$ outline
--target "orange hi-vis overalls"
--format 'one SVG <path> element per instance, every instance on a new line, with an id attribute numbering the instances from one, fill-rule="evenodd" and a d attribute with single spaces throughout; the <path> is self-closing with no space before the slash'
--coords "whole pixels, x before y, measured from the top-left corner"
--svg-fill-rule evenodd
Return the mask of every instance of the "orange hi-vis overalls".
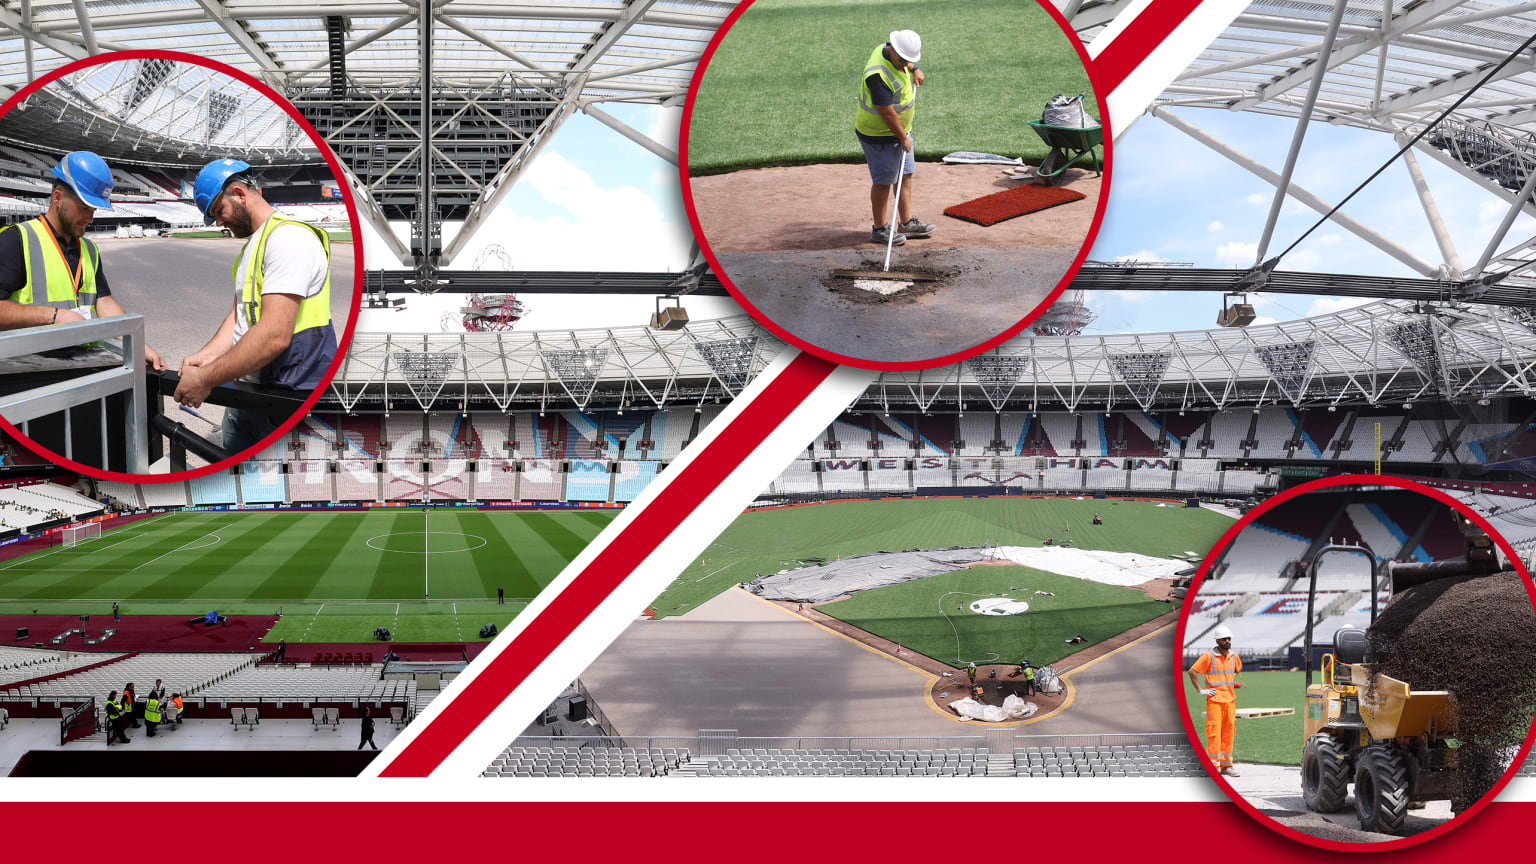
<path id="1" fill-rule="evenodd" d="M 1190 669 L 1203 675 L 1206 688 L 1213 688 L 1217 692 L 1206 698 L 1205 717 L 1206 753 L 1218 769 L 1231 767 L 1233 763 L 1233 748 L 1235 733 L 1235 692 L 1236 676 L 1242 669 L 1241 659 L 1233 652 L 1224 657 L 1215 652 L 1205 652 Z"/>

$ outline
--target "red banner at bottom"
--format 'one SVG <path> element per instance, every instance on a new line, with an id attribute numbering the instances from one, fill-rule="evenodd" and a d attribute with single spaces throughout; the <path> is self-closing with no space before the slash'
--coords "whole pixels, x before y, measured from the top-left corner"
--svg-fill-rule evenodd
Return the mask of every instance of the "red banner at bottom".
<path id="1" fill-rule="evenodd" d="M 518 861 L 629 860 L 638 854 L 676 860 L 794 860 L 891 862 L 960 855 L 1015 860 L 1041 855 L 1085 862 L 1117 860 L 1135 864 L 1205 858 L 1249 864 L 1342 858 L 1350 853 L 1328 852 L 1284 838 L 1227 803 L 387 803 L 29 803 L 0 805 L 0 821 L 8 826 L 5 859 L 18 862 L 66 850 L 117 850 L 125 837 L 140 837 L 177 857 L 201 848 L 253 859 L 299 852 L 305 861 L 342 861 L 386 852 L 396 860 L 444 861 L 444 853 L 481 854 L 494 861 L 511 853 Z M 1528 856 L 1536 803 L 1493 803 L 1444 836 L 1391 853 L 1392 861 L 1425 861 L 1488 854 Z M 978 784 L 1006 791 L 1004 781 Z"/>

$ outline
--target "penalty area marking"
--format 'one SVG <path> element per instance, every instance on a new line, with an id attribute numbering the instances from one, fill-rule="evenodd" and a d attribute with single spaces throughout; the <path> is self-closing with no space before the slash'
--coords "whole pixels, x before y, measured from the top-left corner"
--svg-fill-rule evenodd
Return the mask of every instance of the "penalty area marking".
<path id="1" fill-rule="evenodd" d="M 478 535 L 455 532 L 435 532 L 399 532 L 377 535 L 365 541 L 365 545 L 378 551 L 406 554 L 444 554 L 470 551 L 486 546 L 488 541 L 484 538 Z M 420 537 L 424 535 L 450 536 L 464 538 L 471 541 L 478 541 L 477 545 L 470 545 L 455 549 L 423 550 L 403 550 L 387 548 L 386 537 L 401 536 Z M 375 541 L 386 541 L 385 545 L 375 545 Z"/>

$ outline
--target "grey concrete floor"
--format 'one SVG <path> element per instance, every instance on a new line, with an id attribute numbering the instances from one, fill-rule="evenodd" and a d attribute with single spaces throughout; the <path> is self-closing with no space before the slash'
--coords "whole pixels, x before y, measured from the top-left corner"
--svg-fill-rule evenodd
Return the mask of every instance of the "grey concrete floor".
<path id="1" fill-rule="evenodd" d="M 736 729 L 743 736 L 957 736 L 984 734 L 987 727 L 959 722 L 939 713 L 926 699 L 928 675 L 789 614 L 741 590 L 726 591 L 684 616 L 634 623 L 580 676 L 599 706 L 625 735 L 694 735 L 704 728 Z M 1177 731 L 1181 728 L 1173 702 L 1168 666 L 1172 650 L 1171 628 L 1106 658 L 1071 677 L 1079 692 L 1072 706 L 1057 716 L 1015 729 L 1020 734 Z"/>
<path id="2" fill-rule="evenodd" d="M 233 306 L 233 285 L 229 270 L 242 249 L 242 241 L 230 239 L 106 238 L 97 240 L 113 295 L 126 311 L 145 315 L 146 341 L 159 352 L 169 368 L 175 370 L 185 356 L 200 350 L 212 337 Z M 331 310 L 338 341 L 343 337 L 357 288 L 353 285 L 354 244 L 338 243 L 331 246 Z M 197 434 L 218 441 L 223 412 L 220 406 L 207 404 L 196 410 L 201 419 L 181 410 L 170 398 L 163 398 L 162 410 Z M 156 474 L 170 469 L 165 461 L 151 468 Z M 189 454 L 190 464 L 206 464 Z"/>
<path id="3" fill-rule="evenodd" d="M 724 253 L 720 262 L 760 314 L 811 345 L 848 357 L 873 363 L 913 362 L 946 356 L 975 346 L 1004 332 L 1040 305 L 1062 277 L 1079 250 L 1077 246 L 959 247 L 924 248 L 914 239 L 894 255 L 890 269 L 942 274 L 942 278 L 885 297 L 853 287 L 851 279 L 832 277 L 834 269 L 882 270 L 885 250 L 861 249 Z"/>
<path id="4" fill-rule="evenodd" d="M 1344 842 L 1380 842 L 1394 840 L 1397 836 L 1361 831 L 1354 808 L 1354 798 L 1352 793 L 1347 800 L 1345 809 L 1335 813 L 1321 814 L 1308 811 L 1302 798 L 1299 766 L 1288 766 L 1244 763 L 1236 766 L 1241 776 L 1226 779 L 1240 795 L 1262 813 L 1285 826 L 1306 834 Z M 1448 801 L 1432 801 L 1420 809 L 1410 811 L 1405 824 L 1405 835 L 1417 834 L 1454 818 Z"/>
<path id="5" fill-rule="evenodd" d="M 242 247 L 242 241 L 230 239 L 110 238 L 97 241 L 113 294 L 126 311 L 144 314 L 147 340 L 173 368 L 209 341 L 233 306 L 233 286 L 230 270 Z M 352 307 L 354 252 L 352 243 L 331 245 L 331 307 L 338 338 L 342 335 Z"/>
<path id="6" fill-rule="evenodd" d="M 264 720 L 250 731 L 236 729 L 226 720 L 206 720 L 190 719 L 174 730 L 162 732 L 152 739 L 144 735 L 143 729 L 130 730 L 130 744 L 112 746 L 154 750 L 268 750 L 307 751 L 356 749 L 359 736 L 359 720 L 344 721 L 339 729 L 316 729 L 309 720 Z M 7 776 L 25 752 L 32 750 L 106 750 L 105 739 L 99 735 L 60 746 L 58 719 L 14 720 L 0 732 L 0 777 Z M 374 740 L 382 751 L 403 727 L 395 727 L 386 721 L 376 723 Z"/>

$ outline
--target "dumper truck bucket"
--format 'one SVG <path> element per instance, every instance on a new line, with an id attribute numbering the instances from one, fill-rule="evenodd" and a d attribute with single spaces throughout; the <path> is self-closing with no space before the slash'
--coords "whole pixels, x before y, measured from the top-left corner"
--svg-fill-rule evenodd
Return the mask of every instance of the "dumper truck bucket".
<path id="1" fill-rule="evenodd" d="M 1449 691 L 1412 691 L 1407 683 L 1384 675 L 1377 675 L 1373 686 L 1369 665 L 1357 664 L 1351 667 L 1352 683 L 1358 689 L 1360 715 L 1374 739 L 1424 736 L 1432 732 L 1439 737 L 1454 733 L 1454 718 Z"/>

